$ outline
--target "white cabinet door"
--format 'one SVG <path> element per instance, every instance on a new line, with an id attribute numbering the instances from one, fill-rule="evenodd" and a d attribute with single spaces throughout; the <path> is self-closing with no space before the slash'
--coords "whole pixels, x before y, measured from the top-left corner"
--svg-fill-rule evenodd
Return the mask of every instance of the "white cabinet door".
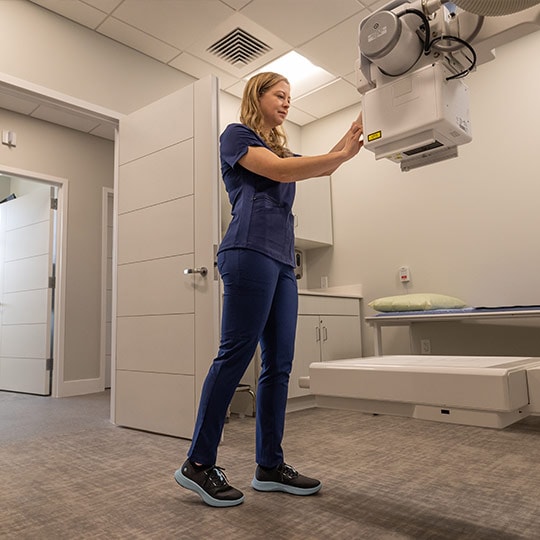
<path id="1" fill-rule="evenodd" d="M 214 246 L 219 242 L 218 175 L 218 84 L 214 76 L 201 80 L 137 111 L 120 120 L 119 169 L 117 201 L 117 243 L 116 366 L 112 383 L 114 391 L 113 420 L 117 424 L 149 431 L 188 438 L 192 435 L 202 383 L 217 349 L 219 324 L 219 281 L 214 269 Z M 185 276 L 184 269 L 192 269 L 196 272 Z M 206 267 L 207 273 L 197 271 Z"/>
<path id="2" fill-rule="evenodd" d="M 309 366 L 312 362 L 316 362 L 320 361 L 320 334 L 319 317 L 314 315 L 300 315 L 298 318 L 295 349 L 295 354 L 290 378 L 288 398 L 310 395 L 309 389 L 300 388 L 298 382 L 299 378 L 305 376 L 309 376 Z"/>
<path id="3" fill-rule="evenodd" d="M 3 203 L 0 208 L 0 304 L 0 389 L 5 390 L 43 395 L 50 395 L 51 366 L 47 359 L 51 357 L 52 328 L 51 323 L 53 290 L 49 288 L 49 276 L 52 276 L 54 228 L 54 220 L 49 187 L 42 187 L 22 197 Z"/>
<path id="4" fill-rule="evenodd" d="M 309 366 L 313 362 L 362 357 L 360 310 L 360 299 L 302 294 L 299 297 L 299 311 L 294 361 L 289 384 L 289 398 L 304 396 L 310 394 L 309 389 L 303 389 L 298 386 L 299 377 L 309 377 Z"/>
<path id="5" fill-rule="evenodd" d="M 321 360 L 326 361 L 350 358 L 357 358 L 362 356 L 361 330 L 359 317 L 325 315 L 321 317 Z"/>
<path id="6" fill-rule="evenodd" d="M 293 211 L 295 218 L 295 244 L 297 248 L 306 249 L 333 245 L 333 233 L 330 177 L 323 177 L 308 180 L 304 182 L 298 182 L 296 188 L 297 189 Z"/>

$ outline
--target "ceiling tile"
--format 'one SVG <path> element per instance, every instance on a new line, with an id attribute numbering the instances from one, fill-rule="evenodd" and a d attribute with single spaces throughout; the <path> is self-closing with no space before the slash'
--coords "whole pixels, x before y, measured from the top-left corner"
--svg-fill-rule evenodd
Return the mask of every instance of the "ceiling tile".
<path id="1" fill-rule="evenodd" d="M 101 11 L 79 0 L 31 0 L 32 2 L 85 26 L 94 29 L 105 19 L 107 15 Z"/>
<path id="2" fill-rule="evenodd" d="M 343 76 L 354 70 L 355 62 L 358 57 L 358 43 L 357 39 L 359 22 L 365 17 L 371 13 L 366 10 L 362 11 L 298 48 L 298 51 L 309 59 L 314 63 L 336 75 Z M 339 44 L 338 48 L 335 44 Z"/>
<path id="3" fill-rule="evenodd" d="M 367 7 L 368 7 L 371 12 L 375 11 L 379 9 L 389 3 L 388 0 L 358 0 Z"/>
<path id="4" fill-rule="evenodd" d="M 170 66 L 186 73 L 198 79 L 200 79 L 211 74 L 216 75 L 219 79 L 221 88 L 229 87 L 238 82 L 238 78 L 232 76 L 213 65 L 203 61 L 189 54 L 184 52 L 168 63 Z"/>
<path id="5" fill-rule="evenodd" d="M 252 1 L 253 0 L 223 0 L 221 1 L 234 9 L 239 10 Z"/>
<path id="6" fill-rule="evenodd" d="M 338 79 L 337 81 L 317 91 L 293 101 L 293 105 L 297 108 L 310 114 L 320 118 L 356 103 L 360 104 L 361 96 L 353 85 L 342 79 Z"/>
<path id="7" fill-rule="evenodd" d="M 115 17 L 181 50 L 185 50 L 188 46 L 212 29 L 229 16 L 235 11 L 218 0 L 159 0 L 159 2 L 144 0 L 125 0 L 114 12 Z"/>
<path id="8" fill-rule="evenodd" d="M 311 115 L 292 106 L 291 106 L 288 113 L 287 120 L 301 126 L 306 125 L 318 119 Z"/>
<path id="9" fill-rule="evenodd" d="M 341 0 L 337 1 L 319 0 L 297 0 L 293 1 L 287 0 L 254 0 L 240 12 L 266 28 L 277 36 L 296 47 L 312 39 L 337 24 L 362 10 L 362 6 L 355 0 Z"/>
<path id="10" fill-rule="evenodd" d="M 356 88 L 356 72 L 354 71 L 342 77 L 344 79 Z"/>
<path id="11" fill-rule="evenodd" d="M 84 0 L 85 3 L 90 5 L 104 12 L 109 14 L 113 12 L 115 8 L 121 4 L 123 0 Z"/>
<path id="12" fill-rule="evenodd" d="M 120 21 L 113 17 L 110 17 L 96 30 L 106 36 L 146 54 L 162 62 L 167 63 L 180 53 L 179 50 L 139 30 Z"/>

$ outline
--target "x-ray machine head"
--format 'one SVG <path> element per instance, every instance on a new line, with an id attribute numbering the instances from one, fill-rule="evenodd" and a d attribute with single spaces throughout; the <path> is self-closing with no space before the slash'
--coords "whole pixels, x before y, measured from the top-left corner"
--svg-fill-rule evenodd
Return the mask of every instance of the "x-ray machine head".
<path id="1" fill-rule="evenodd" d="M 363 97 L 364 146 L 375 154 L 376 159 L 386 158 L 401 165 L 401 170 L 405 171 L 458 156 L 457 147 L 473 140 L 469 113 L 469 91 L 463 79 L 479 65 L 494 59 L 494 48 L 532 32 L 540 29 L 540 0 L 455 0 L 451 2 L 443 0 L 394 0 L 360 22 L 358 38 L 359 52 L 356 68 L 357 89 Z"/>

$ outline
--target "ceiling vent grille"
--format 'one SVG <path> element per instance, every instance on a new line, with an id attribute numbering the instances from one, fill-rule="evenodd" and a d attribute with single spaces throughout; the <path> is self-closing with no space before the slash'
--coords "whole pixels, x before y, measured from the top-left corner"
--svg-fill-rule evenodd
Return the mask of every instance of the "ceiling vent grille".
<path id="1" fill-rule="evenodd" d="M 207 51 L 217 56 L 221 59 L 239 68 L 243 68 L 253 61 L 273 49 L 270 46 L 240 28 L 236 28 L 208 48 Z"/>

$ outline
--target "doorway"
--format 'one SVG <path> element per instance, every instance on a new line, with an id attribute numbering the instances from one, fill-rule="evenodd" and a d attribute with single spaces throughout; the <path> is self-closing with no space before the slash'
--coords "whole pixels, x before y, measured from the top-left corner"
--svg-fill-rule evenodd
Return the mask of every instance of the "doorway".
<path id="1" fill-rule="evenodd" d="M 62 266 L 61 247 L 63 243 L 59 233 L 63 230 L 62 223 L 62 180 L 22 171 L 9 170 L 0 166 L 0 253 L 0 390 L 45 396 L 52 395 L 58 379 L 57 372 L 62 366 L 61 346 L 55 329 L 62 318 L 63 299 L 58 284 L 62 283 Z"/>
<path id="2" fill-rule="evenodd" d="M 112 187 L 115 155 L 117 151 L 114 144 L 120 114 L 41 86 L 0 73 L 0 96 L 16 97 L 16 102 L 26 104 L 21 112 L 18 108 L 10 109 L 10 100 L 2 111 L 3 125 L 13 131 L 20 131 L 19 143 L 25 141 L 25 149 L 1 147 L 6 157 L 0 163 L 0 172 L 15 174 L 22 172 L 22 176 L 59 185 L 58 244 L 56 252 L 60 255 L 56 270 L 56 306 L 52 395 L 57 398 L 104 391 L 103 374 L 99 362 L 100 343 L 99 326 L 100 292 L 99 214 L 100 206 L 96 193 L 105 185 Z M 58 172 L 63 179 L 16 170 L 16 166 L 24 169 L 26 163 L 36 163 L 38 168 L 32 170 L 50 170 Z M 57 131 L 53 124 L 88 134 L 88 125 L 94 126 L 90 137 L 69 136 L 61 128 Z M 46 123 L 29 117 L 42 108 L 54 112 Z M 61 156 L 56 166 L 55 157 L 57 151 L 69 154 L 70 158 L 63 162 Z M 70 222 L 69 255 L 67 237 L 68 197 Z M 59 266 L 63 260 L 64 264 L 63 278 Z M 60 211 L 64 217 L 64 227 Z"/>

